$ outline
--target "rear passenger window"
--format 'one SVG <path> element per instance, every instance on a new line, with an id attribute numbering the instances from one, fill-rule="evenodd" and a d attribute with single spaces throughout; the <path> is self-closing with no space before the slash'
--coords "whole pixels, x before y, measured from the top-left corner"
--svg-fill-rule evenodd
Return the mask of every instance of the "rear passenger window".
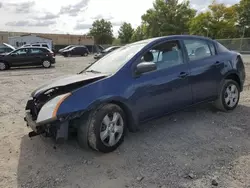
<path id="1" fill-rule="evenodd" d="M 40 54 L 44 52 L 40 49 L 30 49 L 30 53 L 33 54 Z"/>
<path id="2" fill-rule="evenodd" d="M 203 59 L 207 57 L 211 56 L 215 54 L 215 49 L 214 49 L 210 51 L 210 48 L 207 42 L 208 41 L 202 40 L 195 40 L 189 39 L 191 40 L 184 40 L 184 43 L 186 47 L 190 61 L 193 61 Z"/>
<path id="3" fill-rule="evenodd" d="M 44 47 L 48 48 L 48 45 L 43 44 L 42 47 Z"/>

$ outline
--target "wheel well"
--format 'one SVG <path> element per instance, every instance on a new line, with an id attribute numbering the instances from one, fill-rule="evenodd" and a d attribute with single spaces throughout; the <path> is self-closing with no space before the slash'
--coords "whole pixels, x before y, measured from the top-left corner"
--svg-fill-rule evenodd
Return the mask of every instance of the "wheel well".
<path id="1" fill-rule="evenodd" d="M 242 88 L 240 80 L 237 74 L 233 73 L 234 74 L 229 74 L 228 77 L 227 75 L 225 79 L 230 79 L 235 81 L 239 84 L 240 88 Z"/>
<path id="2" fill-rule="evenodd" d="M 127 123 L 129 131 L 131 132 L 135 132 L 136 130 L 136 122 L 131 111 L 130 110 L 126 105 L 121 102 L 117 101 L 110 101 L 109 103 L 117 105 L 123 110 L 127 119 Z"/>

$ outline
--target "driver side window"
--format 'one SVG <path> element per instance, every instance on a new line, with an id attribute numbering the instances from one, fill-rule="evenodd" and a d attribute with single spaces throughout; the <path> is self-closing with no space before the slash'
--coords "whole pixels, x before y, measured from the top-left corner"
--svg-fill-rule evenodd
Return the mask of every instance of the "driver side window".
<path id="1" fill-rule="evenodd" d="M 13 54 L 18 55 L 27 55 L 28 51 L 28 49 L 24 48 L 25 49 L 20 49 L 14 52 L 13 53 Z"/>
<path id="2" fill-rule="evenodd" d="M 180 46 L 179 41 L 169 41 L 155 46 L 144 54 L 141 59 L 141 62 L 152 62 L 156 64 L 157 66 L 157 70 L 165 69 L 179 65 L 183 63 L 184 63 L 183 60 L 182 52 Z"/>

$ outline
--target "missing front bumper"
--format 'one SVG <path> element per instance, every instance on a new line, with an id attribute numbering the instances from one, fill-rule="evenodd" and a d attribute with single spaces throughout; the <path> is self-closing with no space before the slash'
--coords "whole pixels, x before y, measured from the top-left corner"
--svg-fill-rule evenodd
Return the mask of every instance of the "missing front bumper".
<path id="1" fill-rule="evenodd" d="M 63 142 L 63 141 L 68 139 L 68 131 L 69 125 L 68 121 L 62 122 L 54 122 L 46 124 L 42 124 L 42 125 L 37 123 L 33 120 L 32 115 L 28 112 L 26 112 L 24 119 L 26 122 L 28 127 L 30 127 L 33 131 L 29 133 L 29 137 L 33 137 L 39 135 L 43 135 L 47 137 L 53 137 L 55 138 L 57 142 Z"/>

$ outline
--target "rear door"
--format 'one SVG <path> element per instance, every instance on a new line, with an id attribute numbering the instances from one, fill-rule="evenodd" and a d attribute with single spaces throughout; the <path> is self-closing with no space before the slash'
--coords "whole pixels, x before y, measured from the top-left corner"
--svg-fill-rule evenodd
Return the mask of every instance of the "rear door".
<path id="1" fill-rule="evenodd" d="M 33 65 L 40 65 L 42 62 L 43 56 L 44 58 L 44 53 L 42 49 L 40 48 L 31 48 L 29 52 L 29 56 L 31 60 L 30 63 Z"/>
<path id="2" fill-rule="evenodd" d="M 183 41 L 184 45 L 186 48 L 186 52 L 189 60 L 190 76 L 190 80 L 192 88 L 193 98 L 193 103 L 198 103 L 206 100 L 213 99 L 217 97 L 217 92 L 218 84 L 221 79 L 221 71 L 223 67 L 223 63 L 218 61 L 216 53 L 214 44 L 210 40 L 202 39 L 187 39 Z"/>

